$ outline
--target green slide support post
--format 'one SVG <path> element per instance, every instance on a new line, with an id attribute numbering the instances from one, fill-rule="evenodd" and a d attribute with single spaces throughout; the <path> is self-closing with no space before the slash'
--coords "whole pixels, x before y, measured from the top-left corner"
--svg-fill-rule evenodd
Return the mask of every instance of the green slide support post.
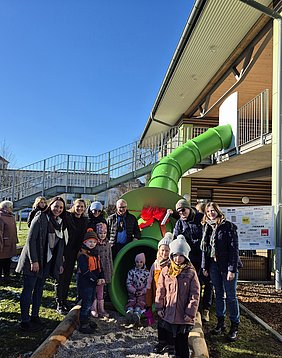
<path id="1" fill-rule="evenodd" d="M 178 192 L 178 183 L 182 175 L 189 169 L 209 156 L 222 149 L 226 149 L 230 146 L 232 139 L 232 130 L 231 125 L 225 125 L 208 129 L 206 132 L 188 141 L 174 150 L 171 154 L 161 159 L 153 168 L 151 178 L 147 187 L 140 188 L 130 191 L 121 197 L 127 201 L 129 211 L 136 216 L 139 223 L 142 209 L 149 206 L 163 208 L 174 208 L 177 201 L 183 197 L 176 193 Z M 135 265 L 134 258 L 139 253 L 144 251 L 146 258 L 146 266 L 149 268 L 156 258 L 157 245 L 162 236 L 159 222 L 154 222 L 152 226 L 144 228 L 141 233 L 141 240 L 131 242 L 124 247 L 118 254 L 115 259 L 113 276 L 109 289 L 112 303 L 119 313 L 124 314 L 125 312 L 124 308 L 127 302 L 126 280 L 127 272 Z M 175 220 L 171 217 L 169 221 L 166 225 L 166 231 L 173 231 Z"/>

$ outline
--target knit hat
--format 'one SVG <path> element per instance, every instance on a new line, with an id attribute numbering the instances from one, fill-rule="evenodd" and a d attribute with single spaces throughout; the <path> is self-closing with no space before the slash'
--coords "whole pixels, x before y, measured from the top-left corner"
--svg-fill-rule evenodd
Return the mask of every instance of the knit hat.
<path id="1" fill-rule="evenodd" d="M 84 244 L 87 240 L 92 239 L 96 239 L 98 242 L 98 238 L 97 235 L 92 228 L 88 228 L 86 233 L 85 233 L 83 242 Z"/>
<path id="2" fill-rule="evenodd" d="M 94 201 L 96 202 L 92 202 L 90 206 L 90 210 L 93 211 L 93 210 L 102 211 L 103 207 L 102 203 L 98 201 Z"/>
<path id="3" fill-rule="evenodd" d="M 102 222 L 98 223 L 96 225 L 96 230 L 97 234 L 101 234 L 103 232 L 107 232 L 107 224 Z"/>
<path id="4" fill-rule="evenodd" d="M 171 242 L 169 246 L 170 248 L 170 257 L 172 260 L 173 255 L 179 253 L 177 254 L 183 255 L 187 260 L 191 260 L 189 258 L 189 254 L 191 250 L 191 249 L 184 236 L 182 235 L 178 235 L 176 239 Z"/>
<path id="5" fill-rule="evenodd" d="M 176 210 L 180 209 L 181 208 L 190 208 L 190 206 L 187 200 L 183 198 L 184 199 L 180 199 L 176 204 Z"/>
<path id="6" fill-rule="evenodd" d="M 141 262 L 139 261 L 143 262 L 144 266 L 145 265 L 146 257 L 145 259 L 145 255 L 144 253 L 141 253 L 137 254 L 135 258 L 135 262 L 137 261 Z"/>
<path id="7" fill-rule="evenodd" d="M 163 238 L 163 239 L 160 240 L 158 244 L 158 250 L 162 244 L 163 245 L 169 246 L 173 239 L 173 234 L 170 232 L 166 232 L 166 233 Z"/>

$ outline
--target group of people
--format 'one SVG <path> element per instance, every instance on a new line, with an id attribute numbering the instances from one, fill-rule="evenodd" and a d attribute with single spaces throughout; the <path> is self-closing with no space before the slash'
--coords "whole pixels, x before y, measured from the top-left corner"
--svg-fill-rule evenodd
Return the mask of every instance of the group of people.
<path id="1" fill-rule="evenodd" d="M 211 333 L 218 334 L 225 332 L 226 302 L 229 306 L 230 330 L 227 336 L 230 341 L 236 341 L 240 319 L 239 307 L 236 292 L 238 273 L 241 264 L 239 257 L 237 229 L 235 225 L 227 220 L 217 204 L 213 202 L 208 203 L 202 208 L 192 208 L 185 198 L 177 202 L 175 207 L 178 218 L 173 233 L 167 233 L 158 244 L 157 257 L 149 271 L 146 267 L 146 257 L 142 251 L 135 258 L 135 267 L 128 272 L 126 283 L 128 294 L 128 301 L 125 308 L 127 317 L 139 317 L 143 313 L 153 322 L 152 311 L 154 307 L 158 317 L 158 343 L 154 350 L 158 354 L 167 349 L 170 356 L 186 357 L 188 350 L 188 335 L 194 324 L 197 310 L 201 306 L 203 321 L 209 321 L 209 312 L 215 291 L 215 300 L 217 324 Z M 70 283 L 77 262 L 77 295 L 81 302 L 79 330 L 83 333 L 93 333 L 97 323 L 90 317 L 109 316 L 104 307 L 104 297 L 107 285 L 111 280 L 113 269 L 113 259 L 124 246 L 130 242 L 142 238 L 136 217 L 128 212 L 126 200 L 121 199 L 116 202 L 116 212 L 105 219 L 101 202 L 93 202 L 87 210 L 86 203 L 83 199 L 76 199 L 70 210 L 66 210 L 66 205 L 62 197 L 55 197 L 47 204 L 45 197 L 37 197 L 28 221 L 29 230 L 26 243 L 21 253 L 16 270 L 23 274 L 23 289 L 20 297 L 21 317 L 20 327 L 26 331 L 35 331 L 41 329 L 42 323 L 39 317 L 39 312 L 45 281 L 50 276 L 55 279 L 57 309 L 58 313 L 67 313 L 70 308 L 68 301 Z M 9 276 L 11 256 L 15 255 L 17 234 L 12 202 L 6 201 L 0 203 L 0 273 L 6 281 Z"/>
<path id="2" fill-rule="evenodd" d="M 80 322 L 79 330 L 84 333 L 92 333 L 96 325 L 94 321 L 89 319 L 91 315 L 95 317 L 108 315 L 104 307 L 104 295 L 108 284 L 111 280 L 113 268 L 113 258 L 124 245 L 133 240 L 140 239 L 140 232 L 136 218 L 127 211 L 127 202 L 121 198 L 116 204 L 116 212 L 105 219 L 102 204 L 98 201 L 92 202 L 87 212 L 86 202 L 82 199 L 76 199 L 70 210 L 66 210 L 65 201 L 60 197 L 53 198 L 47 205 L 45 197 L 38 197 L 35 201 L 28 220 L 29 231 L 27 239 L 22 251 L 15 271 L 23 274 L 23 289 L 20 297 L 21 317 L 20 329 L 27 331 L 36 331 L 41 329 L 42 323 L 39 314 L 44 286 L 47 278 L 52 277 L 55 281 L 55 293 L 57 305 L 57 311 L 62 314 L 66 314 L 71 308 L 68 301 L 69 289 L 76 263 L 77 263 L 77 300 L 81 299 Z"/>

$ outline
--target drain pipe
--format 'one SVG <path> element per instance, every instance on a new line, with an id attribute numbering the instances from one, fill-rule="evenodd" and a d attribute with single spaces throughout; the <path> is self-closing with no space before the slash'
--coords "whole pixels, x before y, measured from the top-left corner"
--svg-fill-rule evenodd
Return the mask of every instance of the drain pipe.
<path id="1" fill-rule="evenodd" d="M 282 166 L 282 146 L 281 142 L 282 138 L 282 127 L 281 123 L 282 119 L 282 73 L 281 69 L 282 63 L 281 64 L 282 58 L 281 54 L 282 48 L 281 42 L 282 40 L 282 24 L 281 26 L 282 16 L 278 12 L 263 5 L 253 0 L 239 0 L 242 2 L 258 10 L 268 16 L 277 21 L 278 31 L 278 37 L 277 39 L 278 53 L 276 73 L 277 81 L 277 114 L 275 118 L 277 129 L 277 141 L 278 149 L 276 157 L 276 166 L 275 170 L 276 182 L 276 196 L 277 196 L 275 208 L 275 212 L 276 216 L 275 221 L 275 236 L 276 240 L 275 257 L 275 289 L 282 290 L 281 275 L 281 265 L 282 243 L 282 178 L 281 174 Z"/>

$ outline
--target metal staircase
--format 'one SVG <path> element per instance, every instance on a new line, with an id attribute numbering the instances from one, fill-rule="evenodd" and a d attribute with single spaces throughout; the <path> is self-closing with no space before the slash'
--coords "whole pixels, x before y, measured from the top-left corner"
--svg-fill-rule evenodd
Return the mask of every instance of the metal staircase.
<path id="1" fill-rule="evenodd" d="M 0 190 L 0 200 L 8 199 L 14 201 L 14 210 L 17 211 L 32 205 L 36 196 L 43 195 L 48 198 L 65 193 L 86 194 L 90 194 L 94 195 L 115 187 L 120 184 L 136 178 L 141 177 L 151 172 L 154 165 L 160 158 L 168 154 L 183 142 L 178 127 L 171 127 L 169 131 L 160 133 L 140 142 L 139 140 L 99 155 L 95 156 L 91 156 L 60 154 L 29 165 L 18 169 L 7 169 L 5 175 L 5 182 L 9 181 L 9 185 L 5 188 Z"/>

